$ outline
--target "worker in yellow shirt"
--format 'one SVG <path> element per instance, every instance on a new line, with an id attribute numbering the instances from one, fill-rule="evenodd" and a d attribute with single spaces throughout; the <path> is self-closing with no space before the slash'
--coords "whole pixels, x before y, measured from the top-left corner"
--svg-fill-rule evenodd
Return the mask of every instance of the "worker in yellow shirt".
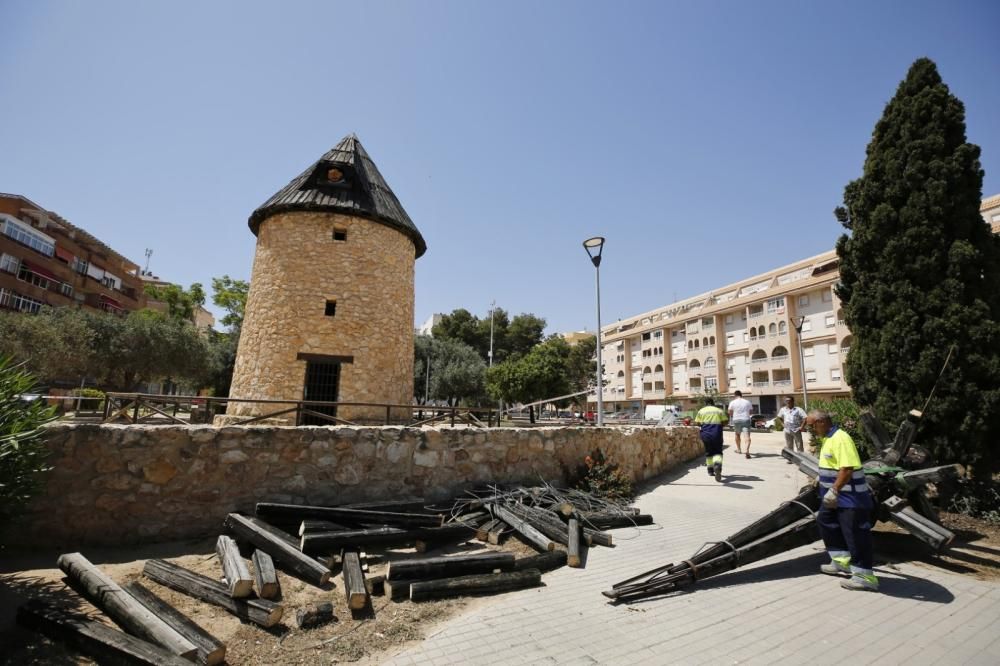
<path id="1" fill-rule="evenodd" d="M 714 405 L 714 399 L 710 397 L 706 399 L 706 405 L 696 413 L 695 424 L 700 425 L 700 437 L 704 446 L 706 457 L 706 465 L 710 476 L 714 475 L 715 481 L 721 481 L 723 453 L 723 427 L 728 420 L 726 412 Z"/>
<path id="2" fill-rule="evenodd" d="M 871 532 L 874 503 L 854 441 L 847 432 L 834 425 L 830 413 L 814 409 L 806 418 L 805 428 L 816 436 L 820 442 L 818 488 L 822 503 L 816 518 L 820 533 L 831 559 L 831 563 L 820 566 L 824 574 L 850 576 L 840 584 L 844 589 L 878 591 L 878 581 L 873 571 L 873 550 Z"/>

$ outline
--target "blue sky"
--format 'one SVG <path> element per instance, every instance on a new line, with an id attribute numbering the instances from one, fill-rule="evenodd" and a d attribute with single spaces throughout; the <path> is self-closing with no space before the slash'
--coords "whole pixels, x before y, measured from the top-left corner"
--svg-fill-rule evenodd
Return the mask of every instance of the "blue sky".
<path id="1" fill-rule="evenodd" d="M 3 0 L 0 7 L 0 190 L 22 194 L 80 225 L 141 265 L 145 248 L 153 248 L 151 271 L 184 286 L 224 274 L 249 279 L 255 243 L 246 223 L 248 214 L 345 135 L 356 132 L 429 244 L 416 266 L 416 320 L 462 306 L 484 317 L 492 299 L 512 313 L 531 312 L 548 319 L 550 332 L 595 328 L 593 270 L 580 243 L 594 234 L 607 237 L 602 274 L 603 321 L 614 321 L 830 249 L 841 231 L 832 214 L 846 183 L 859 175 L 872 128 L 911 62 L 922 55 L 934 59 L 951 90 L 966 104 L 969 139 L 983 148 L 984 195 L 1000 194 L 1000 2 L 903 2 L 429 2 L 58 2 Z"/>

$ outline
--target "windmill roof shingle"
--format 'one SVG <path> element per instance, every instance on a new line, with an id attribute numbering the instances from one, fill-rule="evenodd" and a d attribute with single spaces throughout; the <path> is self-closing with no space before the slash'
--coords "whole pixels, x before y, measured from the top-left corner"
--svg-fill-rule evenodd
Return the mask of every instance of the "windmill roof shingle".
<path id="1" fill-rule="evenodd" d="M 256 236 L 261 223 L 272 214 L 295 211 L 328 211 L 360 216 L 396 229 L 410 237 L 414 244 L 417 258 L 426 253 L 426 242 L 356 136 L 351 133 L 253 212 L 248 221 L 251 230 Z M 344 168 L 347 186 L 327 187 L 317 181 L 317 174 L 330 167 Z"/>

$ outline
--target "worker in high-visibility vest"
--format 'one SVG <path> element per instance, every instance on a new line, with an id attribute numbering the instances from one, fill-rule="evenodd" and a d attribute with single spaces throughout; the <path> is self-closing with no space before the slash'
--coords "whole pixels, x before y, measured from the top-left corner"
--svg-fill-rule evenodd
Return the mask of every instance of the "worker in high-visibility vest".
<path id="1" fill-rule="evenodd" d="M 816 409 L 807 416 L 804 426 L 820 440 L 818 489 L 821 499 L 821 507 L 817 514 L 817 521 L 820 533 L 831 559 L 830 563 L 821 565 L 821 571 L 827 575 L 850 576 L 840 584 L 844 589 L 878 591 L 878 581 L 873 571 L 873 549 L 871 532 L 874 500 L 866 479 L 855 443 L 848 433 L 834 425 L 830 413 Z"/>
<path id="2" fill-rule="evenodd" d="M 700 437 L 704 446 L 706 457 L 706 464 L 709 476 L 714 476 L 716 481 L 721 481 L 723 454 L 723 426 L 729 420 L 726 412 L 714 405 L 714 398 L 708 397 L 706 401 L 706 405 L 697 412 L 694 423 L 700 426 Z"/>

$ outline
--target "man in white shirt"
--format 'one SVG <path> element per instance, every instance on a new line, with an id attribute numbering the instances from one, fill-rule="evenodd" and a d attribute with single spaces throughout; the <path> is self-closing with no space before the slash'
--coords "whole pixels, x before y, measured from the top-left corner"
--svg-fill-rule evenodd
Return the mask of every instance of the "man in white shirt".
<path id="1" fill-rule="evenodd" d="M 785 405 L 779 410 L 778 417 L 782 419 L 785 442 L 785 448 L 791 451 L 796 450 L 800 452 L 804 450 L 802 430 L 805 421 L 807 417 L 805 411 L 794 405 L 794 398 L 789 396 L 784 399 Z"/>
<path id="2" fill-rule="evenodd" d="M 750 449 L 751 441 L 750 437 L 751 417 L 753 406 L 751 402 L 743 398 L 741 391 L 737 390 L 735 393 L 735 398 L 729 403 L 728 408 L 729 418 L 734 430 L 736 439 L 736 449 L 737 453 L 742 453 L 741 444 L 741 433 L 745 431 L 746 437 L 746 458 L 751 458 Z"/>

